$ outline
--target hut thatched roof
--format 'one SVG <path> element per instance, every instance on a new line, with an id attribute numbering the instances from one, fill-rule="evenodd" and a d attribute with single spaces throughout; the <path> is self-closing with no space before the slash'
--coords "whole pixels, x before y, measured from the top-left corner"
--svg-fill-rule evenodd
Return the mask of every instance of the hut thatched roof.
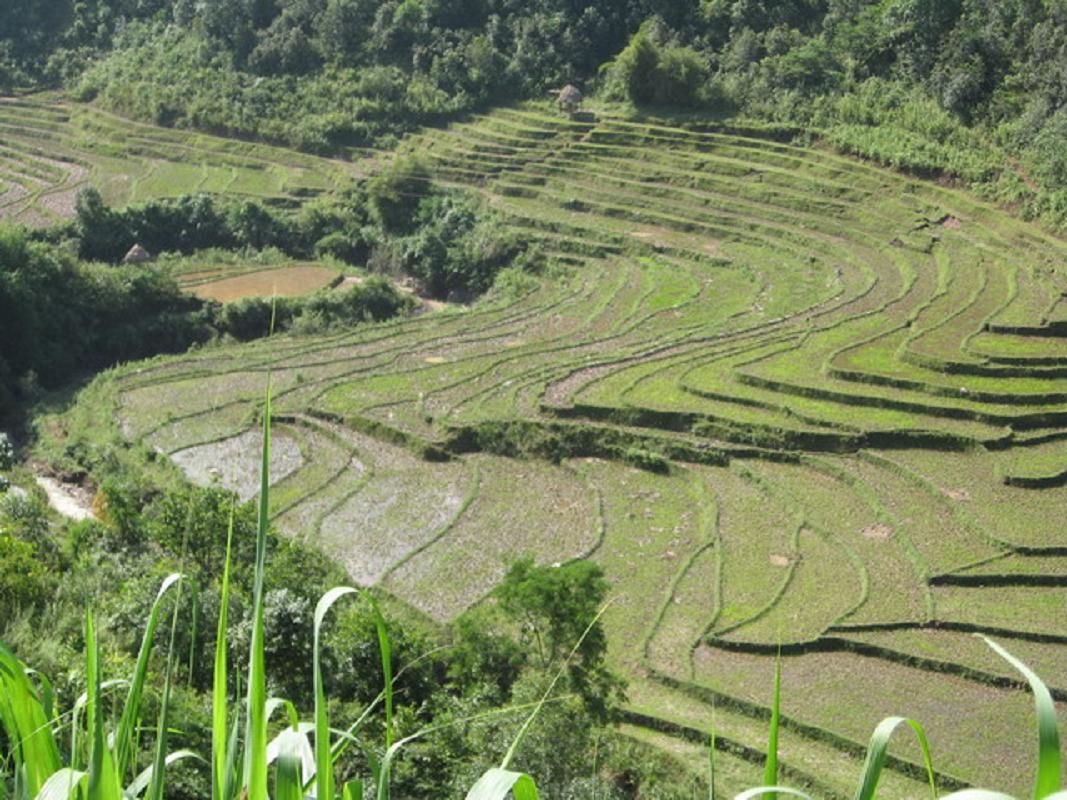
<path id="1" fill-rule="evenodd" d="M 138 242 L 132 246 L 123 259 L 123 263 L 130 264 L 141 264 L 152 260 L 151 254 L 143 247 Z"/>
<path id="2" fill-rule="evenodd" d="M 559 91 L 559 102 L 577 105 L 582 102 L 583 96 L 579 89 L 573 85 L 569 84 Z"/>

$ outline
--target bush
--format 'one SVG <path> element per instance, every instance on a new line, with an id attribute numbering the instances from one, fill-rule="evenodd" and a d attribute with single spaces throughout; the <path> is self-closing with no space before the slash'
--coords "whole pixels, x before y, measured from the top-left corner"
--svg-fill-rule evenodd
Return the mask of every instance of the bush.
<path id="1" fill-rule="evenodd" d="M 694 107 L 701 104 L 709 77 L 708 65 L 705 58 L 692 48 L 657 42 L 658 34 L 655 24 L 647 21 L 634 35 L 627 46 L 614 60 L 603 67 L 607 75 L 608 94 L 628 99 L 637 106 L 660 105 L 679 107 Z"/>
<path id="2" fill-rule="evenodd" d="M 37 558 L 36 549 L 32 544 L 15 538 L 7 533 L 0 532 L 0 607 L 7 609 L 16 609 L 36 605 L 45 601 L 51 592 L 48 568 Z"/>
<path id="3" fill-rule="evenodd" d="M 386 233 L 409 233 L 412 229 L 421 199 L 429 193 L 431 187 L 429 171 L 421 161 L 413 157 L 397 158 L 389 168 L 371 180 L 367 187 L 369 206 L 374 219 Z"/>

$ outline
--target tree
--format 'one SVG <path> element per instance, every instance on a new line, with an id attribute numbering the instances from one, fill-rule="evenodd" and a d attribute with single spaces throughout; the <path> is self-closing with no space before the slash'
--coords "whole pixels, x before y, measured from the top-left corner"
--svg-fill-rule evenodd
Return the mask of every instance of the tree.
<path id="1" fill-rule="evenodd" d="M 602 626 L 597 617 L 606 599 L 609 585 L 600 566 L 590 561 L 581 560 L 558 566 L 539 566 L 529 556 L 514 563 L 496 593 L 501 609 L 520 626 L 520 641 L 531 655 L 531 665 L 546 671 L 558 669 L 574 651 L 567 670 L 572 690 L 579 694 L 594 717 L 604 719 L 609 715 L 611 706 L 621 695 L 624 683 L 605 666 L 607 643 Z"/>

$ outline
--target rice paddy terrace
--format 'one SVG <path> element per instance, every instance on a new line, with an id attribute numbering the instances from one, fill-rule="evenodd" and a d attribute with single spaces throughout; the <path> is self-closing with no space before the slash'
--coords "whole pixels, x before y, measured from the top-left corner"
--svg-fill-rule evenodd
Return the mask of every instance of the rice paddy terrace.
<path id="1" fill-rule="evenodd" d="M 1067 244 L 963 192 L 755 133 L 604 118 L 582 123 L 523 106 L 421 134 L 406 146 L 429 157 L 437 180 L 470 187 L 563 266 L 527 291 L 492 296 L 468 310 L 446 311 L 324 338 L 285 338 L 151 362 L 118 371 L 110 385 L 124 432 L 161 450 L 203 481 L 213 473 L 248 497 L 256 488 L 252 419 L 270 373 L 277 417 L 273 512 L 277 526 L 334 554 L 359 582 L 381 586 L 435 617 L 448 620 L 485 596 L 514 557 L 528 552 L 547 564 L 585 555 L 602 563 L 619 596 L 606 617 L 614 663 L 631 678 L 626 733 L 698 762 L 714 714 L 726 788 L 757 782 L 776 647 L 783 650 L 783 778 L 834 798 L 852 792 L 864 742 L 883 715 L 903 713 L 926 724 L 943 786 L 972 781 L 1016 792 L 1029 790 L 1031 699 L 973 632 L 992 633 L 1067 697 L 1067 534 L 1061 521 L 1067 504 Z M 902 738 L 883 797 L 912 797 L 923 792 L 916 747 Z M 523 447 L 560 458 L 514 458 Z"/>
<path id="2" fill-rule="evenodd" d="M 351 164 L 305 155 L 285 149 L 202 134 L 171 130 L 133 122 L 84 105 L 62 103 L 46 95 L 23 98 L 0 98 L 0 220 L 11 220 L 35 227 L 72 217 L 77 191 L 89 185 L 95 186 L 109 204 L 118 205 L 197 192 L 237 195 L 283 203 L 339 188 L 352 178 L 355 169 Z"/>

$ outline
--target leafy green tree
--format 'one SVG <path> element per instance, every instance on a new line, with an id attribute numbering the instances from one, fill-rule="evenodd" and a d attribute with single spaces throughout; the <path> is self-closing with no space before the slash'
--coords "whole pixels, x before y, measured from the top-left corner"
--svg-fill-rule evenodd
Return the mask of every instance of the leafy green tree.
<path id="1" fill-rule="evenodd" d="M 636 105 L 666 105 L 678 107 L 689 107 L 699 104 L 709 73 L 705 59 L 696 51 L 688 47 L 659 42 L 663 35 L 656 21 L 651 20 L 642 25 L 615 59 L 604 67 L 608 77 L 609 91 L 621 92 Z"/>
<path id="2" fill-rule="evenodd" d="M 511 567 L 495 593 L 502 610 L 519 628 L 520 642 L 530 655 L 530 663 L 545 671 L 559 667 L 571 656 L 567 669 L 572 689 L 580 694 L 595 717 L 602 719 L 608 716 L 612 704 L 621 696 L 623 683 L 604 664 L 607 647 L 606 637 L 597 616 L 606 600 L 609 586 L 601 567 L 593 562 L 582 560 L 556 566 L 538 566 L 530 557 L 518 561 Z"/>

